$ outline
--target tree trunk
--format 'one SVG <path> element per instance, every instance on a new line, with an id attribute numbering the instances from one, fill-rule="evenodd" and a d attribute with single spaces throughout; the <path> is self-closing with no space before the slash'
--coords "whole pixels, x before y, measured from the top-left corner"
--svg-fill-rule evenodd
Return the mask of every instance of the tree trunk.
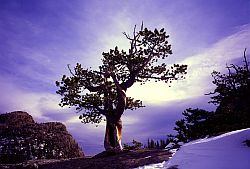
<path id="1" fill-rule="evenodd" d="M 115 110 L 113 110 L 113 106 L 111 105 L 112 108 L 110 109 L 112 110 L 109 117 L 106 116 L 107 123 L 106 124 L 106 130 L 104 143 L 104 147 L 106 150 L 107 151 L 112 150 L 117 151 L 121 151 L 122 149 L 121 139 L 122 137 L 122 124 L 121 117 L 125 109 L 126 105 L 126 99 L 127 101 L 126 94 L 126 89 L 121 88 L 120 84 L 119 83 L 114 74 L 111 74 L 111 76 L 116 86 L 117 92 L 117 99 L 116 97 L 117 102 Z"/>
<path id="2" fill-rule="evenodd" d="M 112 150 L 117 151 L 121 151 L 122 149 L 121 139 L 122 137 L 122 122 L 120 118 L 117 122 L 112 122 L 112 121 L 107 119 L 106 128 L 104 144 L 104 147 L 106 151 Z"/>

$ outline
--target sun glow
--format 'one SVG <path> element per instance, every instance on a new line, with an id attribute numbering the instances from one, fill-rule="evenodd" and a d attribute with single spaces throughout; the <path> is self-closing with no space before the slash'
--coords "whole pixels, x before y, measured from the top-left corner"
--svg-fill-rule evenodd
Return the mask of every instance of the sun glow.
<path id="1" fill-rule="evenodd" d="M 137 84 L 136 84 L 127 91 L 127 96 L 132 97 L 136 98 L 134 99 L 139 99 L 145 102 L 153 104 L 163 104 L 169 101 L 180 100 L 184 99 L 188 97 L 185 91 L 177 89 L 179 87 L 169 87 L 169 84 L 167 84 L 163 82 L 153 83 L 155 82 L 150 82 L 143 85 Z"/>

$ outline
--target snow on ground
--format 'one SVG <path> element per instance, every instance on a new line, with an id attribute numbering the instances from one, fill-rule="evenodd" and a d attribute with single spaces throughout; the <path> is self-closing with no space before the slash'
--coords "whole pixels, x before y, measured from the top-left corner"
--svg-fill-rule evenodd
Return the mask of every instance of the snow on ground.
<path id="1" fill-rule="evenodd" d="M 197 140 L 188 143 L 183 145 L 170 160 L 162 163 L 157 164 L 153 164 L 137 168 L 140 169 L 166 169 L 172 166 L 178 166 L 178 169 L 250 169 L 250 147 L 247 147 L 244 142 L 246 139 L 250 140 L 250 128 L 244 129 L 230 132 L 215 137 Z"/>

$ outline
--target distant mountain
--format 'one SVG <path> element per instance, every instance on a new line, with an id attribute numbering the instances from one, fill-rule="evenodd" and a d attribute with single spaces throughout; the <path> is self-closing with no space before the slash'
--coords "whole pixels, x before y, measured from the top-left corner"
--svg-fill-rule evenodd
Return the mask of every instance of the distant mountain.
<path id="1" fill-rule="evenodd" d="M 27 160 L 40 159 L 59 159 L 68 158 L 83 157 L 84 154 L 76 142 L 67 130 L 65 126 L 61 123 L 57 122 L 40 123 L 35 123 L 31 115 L 26 112 L 19 111 L 15 111 L 10 113 L 0 114 L 0 163 L 17 163 L 22 162 Z"/>

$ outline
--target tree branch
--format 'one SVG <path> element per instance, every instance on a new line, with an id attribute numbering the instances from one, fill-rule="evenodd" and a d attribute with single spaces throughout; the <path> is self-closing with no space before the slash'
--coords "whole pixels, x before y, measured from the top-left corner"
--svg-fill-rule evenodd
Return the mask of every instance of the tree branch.
<path id="1" fill-rule="evenodd" d="M 90 105 L 80 107 L 78 112 L 82 111 L 84 109 L 92 111 L 89 109 L 95 109 L 99 112 L 94 112 L 101 115 L 107 116 L 107 115 L 106 111 L 102 109 L 98 106 L 97 105 L 89 104 Z"/>
<path id="2" fill-rule="evenodd" d="M 100 114 L 106 116 L 108 115 L 104 110 L 97 106 L 92 106 L 96 109 L 97 109 Z"/>
<path id="3" fill-rule="evenodd" d="M 249 74 L 249 71 L 248 64 L 246 56 L 246 49 L 245 47 L 244 54 L 244 61 L 246 65 L 246 69 Z"/>
<path id="4" fill-rule="evenodd" d="M 230 68 L 233 68 L 231 67 L 229 67 L 227 64 L 226 67 L 228 70 L 228 75 L 229 79 L 228 77 L 229 83 L 229 85 L 230 83 L 234 91 L 235 90 L 236 92 L 236 85 L 234 81 L 233 80 L 231 70 Z"/>
<path id="5" fill-rule="evenodd" d="M 122 85 L 120 85 L 125 91 L 135 83 L 135 77 L 136 77 L 134 73 L 132 72 L 130 75 L 128 80 L 120 84 Z"/>
<path id="6" fill-rule="evenodd" d="M 175 76 L 162 77 L 161 75 L 161 77 L 151 76 L 137 76 L 140 78 L 154 79 L 161 80 L 165 80 L 173 78 L 175 78 Z"/>
<path id="7" fill-rule="evenodd" d="M 103 84 L 98 86 L 91 86 L 90 83 L 87 87 L 87 85 L 83 86 L 91 92 L 97 92 L 103 89 L 104 87 L 104 85 Z"/>
<path id="8" fill-rule="evenodd" d="M 112 73 L 111 76 L 116 86 L 117 90 L 117 96 L 116 100 L 117 100 L 116 108 L 115 113 L 116 111 L 116 117 L 115 117 L 117 120 L 120 119 L 120 118 L 124 111 L 126 107 L 127 102 L 126 101 L 126 95 L 125 91 L 120 85 L 115 75 L 115 74 Z"/>
<path id="9" fill-rule="evenodd" d="M 72 71 L 70 67 L 70 64 L 67 64 L 67 66 L 71 74 L 71 75 L 75 77 L 75 75 Z"/>
<path id="10" fill-rule="evenodd" d="M 118 91 L 120 91 L 124 90 L 120 85 L 114 73 L 111 73 L 110 75 L 112 78 Z"/>

